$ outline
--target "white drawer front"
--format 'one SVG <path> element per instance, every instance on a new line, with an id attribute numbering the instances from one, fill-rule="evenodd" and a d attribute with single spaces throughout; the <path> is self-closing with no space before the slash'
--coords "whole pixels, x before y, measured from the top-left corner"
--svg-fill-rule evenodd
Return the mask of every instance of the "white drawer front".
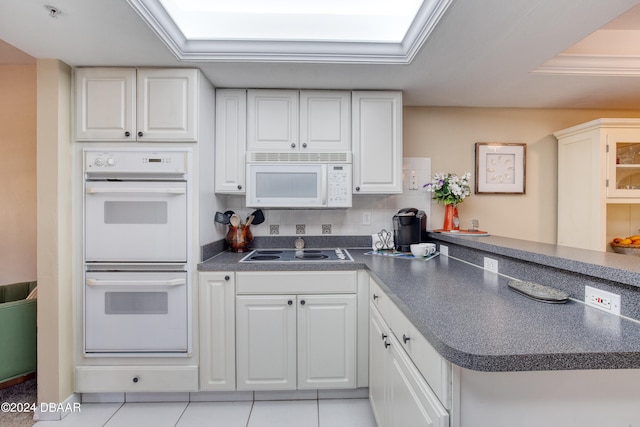
<path id="1" fill-rule="evenodd" d="M 198 366 L 82 366 L 76 368 L 76 392 L 85 393 L 94 392 L 185 392 L 198 390 Z"/>
<path id="2" fill-rule="evenodd" d="M 352 293 L 356 293 L 357 287 L 357 271 L 351 270 L 349 271 L 298 271 L 294 272 L 286 271 L 264 271 L 236 272 L 236 294 L 297 294 Z"/>

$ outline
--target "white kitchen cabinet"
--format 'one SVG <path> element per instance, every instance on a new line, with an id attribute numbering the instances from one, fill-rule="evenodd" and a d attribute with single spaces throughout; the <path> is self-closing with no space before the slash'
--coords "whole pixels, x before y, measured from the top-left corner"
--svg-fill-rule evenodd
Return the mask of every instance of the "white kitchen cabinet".
<path id="1" fill-rule="evenodd" d="M 371 302 L 370 316 L 370 401 L 378 426 L 383 427 L 390 426 L 397 427 L 426 426 L 449 427 L 449 414 L 410 359 L 401 344 L 376 308 L 375 304 Z"/>
<path id="2" fill-rule="evenodd" d="M 347 91 L 300 91 L 300 149 L 312 152 L 342 152 L 351 150 L 351 93 Z"/>
<path id="3" fill-rule="evenodd" d="M 352 122 L 353 182 L 354 194 L 389 194 L 402 193 L 402 93 L 398 91 L 353 91 L 352 96 Z"/>
<path id="4" fill-rule="evenodd" d="M 192 142 L 197 140 L 198 90 L 198 69 L 144 69 L 122 68 L 76 68 L 75 73 L 76 97 L 76 141 L 139 141 L 160 142 L 167 141 Z"/>
<path id="5" fill-rule="evenodd" d="M 277 390 L 353 388 L 364 385 L 358 383 L 357 361 L 358 357 L 356 271 L 319 272 L 305 271 L 301 272 L 238 272 L 236 293 L 237 329 L 237 390 Z"/>
<path id="6" fill-rule="evenodd" d="M 235 390 L 236 383 L 235 368 L 235 280 L 233 272 L 199 272 L 199 279 L 200 359 L 200 390 L 206 391 L 219 390 Z"/>
<path id="7" fill-rule="evenodd" d="M 246 118 L 247 98 L 246 89 L 217 89 L 216 94 L 216 111 L 215 168 L 215 189 L 216 193 L 239 194 L 245 194 L 245 162 L 247 122 Z"/>
<path id="8" fill-rule="evenodd" d="M 623 210 L 633 215 L 640 203 L 640 119 L 599 119 L 553 133 L 558 140 L 558 245 L 602 251 L 609 249 L 608 243 L 613 237 L 630 234 L 637 234 L 637 224 L 631 224 L 627 215 L 626 224 L 621 223 L 619 211 Z"/>
<path id="9" fill-rule="evenodd" d="M 247 93 L 247 150 L 261 152 L 276 151 L 285 152 L 298 149 L 299 94 L 298 90 L 270 90 L 250 89 Z"/>

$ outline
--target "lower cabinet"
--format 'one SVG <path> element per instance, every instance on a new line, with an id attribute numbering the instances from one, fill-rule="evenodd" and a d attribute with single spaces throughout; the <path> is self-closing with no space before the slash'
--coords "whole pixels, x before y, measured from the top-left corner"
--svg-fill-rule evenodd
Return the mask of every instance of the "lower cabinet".
<path id="1" fill-rule="evenodd" d="M 370 372 L 369 383 L 370 401 L 375 418 L 379 427 L 399 427 L 426 426 L 449 427 L 449 414 L 409 357 L 401 344 L 385 321 L 373 301 L 370 306 L 370 348 L 369 352 Z"/>
<path id="2" fill-rule="evenodd" d="M 354 388 L 358 387 L 357 356 L 358 341 L 357 332 L 357 275 L 355 271 L 336 272 L 237 272 L 236 311 L 237 390 L 278 390 Z"/>
<path id="3" fill-rule="evenodd" d="M 225 390 L 236 390 L 235 361 L 235 279 L 234 272 L 200 272 L 199 277 L 200 363 L 199 379 L 200 383 L 200 390 L 206 391 Z"/>

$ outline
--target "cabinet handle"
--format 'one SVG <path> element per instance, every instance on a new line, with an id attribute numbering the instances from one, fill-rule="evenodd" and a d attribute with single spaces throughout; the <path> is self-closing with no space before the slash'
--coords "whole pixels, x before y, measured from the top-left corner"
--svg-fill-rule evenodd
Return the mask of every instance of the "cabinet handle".
<path id="1" fill-rule="evenodd" d="M 291 148 L 295 148 L 296 146 L 296 144 L 295 143 L 291 143 Z"/>
<path id="2" fill-rule="evenodd" d="M 303 148 L 307 148 L 307 143 L 303 143 L 302 146 Z"/>
<path id="3" fill-rule="evenodd" d="M 139 379 L 138 377 L 133 377 L 132 381 L 134 382 L 132 383 L 138 383 Z"/>
<path id="4" fill-rule="evenodd" d="M 143 132 L 141 131 L 139 131 L 137 135 L 139 136 L 137 137 L 142 137 L 143 136 Z"/>
<path id="5" fill-rule="evenodd" d="M 230 280 L 230 276 L 226 275 L 224 278 L 225 281 L 229 281 Z"/>
<path id="6" fill-rule="evenodd" d="M 292 300 L 288 300 L 287 304 L 290 306 L 294 303 L 293 302 Z"/>
<path id="7" fill-rule="evenodd" d="M 410 338 L 411 337 L 407 337 L 407 336 L 403 334 L 402 339 L 403 339 L 403 343 L 406 344 L 408 340 L 409 342 Z"/>
<path id="8" fill-rule="evenodd" d="M 305 305 L 306 303 L 306 301 L 305 300 L 301 300 L 300 303 L 301 305 Z"/>
<path id="9" fill-rule="evenodd" d="M 384 340 L 386 340 L 387 336 L 387 334 L 383 333 L 381 335 L 381 339 Z"/>
<path id="10" fill-rule="evenodd" d="M 237 188 L 239 190 L 241 190 L 243 188 L 242 185 L 238 185 Z"/>
<path id="11" fill-rule="evenodd" d="M 128 131 L 126 131 L 124 135 L 126 136 L 124 137 L 130 137 L 131 135 L 132 134 Z"/>
<path id="12" fill-rule="evenodd" d="M 378 299 L 380 297 L 376 294 L 375 295 L 374 293 L 372 297 L 374 301 Z"/>
<path id="13" fill-rule="evenodd" d="M 358 185 L 355 189 L 356 191 L 360 191 L 360 187 Z"/>
<path id="14" fill-rule="evenodd" d="M 391 345 L 390 342 L 386 341 L 384 343 L 385 348 L 387 348 Z"/>

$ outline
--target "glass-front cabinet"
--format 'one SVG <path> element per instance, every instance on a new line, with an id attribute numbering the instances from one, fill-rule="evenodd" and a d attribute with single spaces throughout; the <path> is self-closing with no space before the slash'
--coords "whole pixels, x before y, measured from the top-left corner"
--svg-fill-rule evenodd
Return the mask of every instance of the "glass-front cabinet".
<path id="1" fill-rule="evenodd" d="M 607 176 L 607 197 L 620 198 L 635 198 L 640 197 L 640 135 L 609 134 L 607 137 L 608 141 L 607 146 L 608 167 Z"/>

